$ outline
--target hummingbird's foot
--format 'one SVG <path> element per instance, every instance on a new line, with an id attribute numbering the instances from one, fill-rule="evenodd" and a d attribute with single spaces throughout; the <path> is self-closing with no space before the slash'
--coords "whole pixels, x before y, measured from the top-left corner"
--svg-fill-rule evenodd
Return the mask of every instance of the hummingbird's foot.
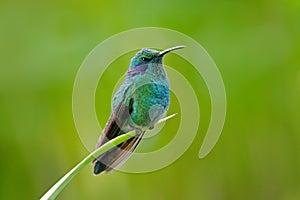
<path id="1" fill-rule="evenodd" d="M 144 131 L 143 130 L 139 128 L 135 128 L 136 132 L 136 135 L 139 135 L 143 133 Z"/>
<path id="2" fill-rule="evenodd" d="M 139 135 L 144 132 L 143 131 L 141 128 L 135 127 L 130 125 L 131 129 L 131 130 L 135 130 L 136 131 L 136 135 Z"/>
<path id="3" fill-rule="evenodd" d="M 150 130 L 154 129 L 154 126 L 150 126 L 149 129 Z"/>

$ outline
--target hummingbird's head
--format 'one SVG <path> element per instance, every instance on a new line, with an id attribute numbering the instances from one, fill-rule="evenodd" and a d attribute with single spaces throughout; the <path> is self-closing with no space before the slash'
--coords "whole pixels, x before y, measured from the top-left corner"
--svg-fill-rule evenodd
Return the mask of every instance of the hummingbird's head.
<path id="1" fill-rule="evenodd" d="M 131 60 L 130 66 L 129 67 L 129 71 L 128 69 L 127 74 L 141 74 L 145 73 L 148 69 L 148 67 L 150 71 L 151 66 L 162 66 L 162 60 L 165 54 L 174 50 L 184 48 L 184 46 L 174 46 L 176 47 L 169 48 L 165 50 L 160 52 L 156 50 L 144 48 L 142 49 L 138 52 L 136 54 Z"/>
<path id="2" fill-rule="evenodd" d="M 163 60 L 158 58 L 161 58 L 157 56 L 159 53 L 159 51 L 151 49 L 144 48 L 137 52 L 135 56 L 131 59 L 130 68 L 133 68 L 141 65 L 145 65 L 151 63 L 156 63 L 161 61 Z"/>

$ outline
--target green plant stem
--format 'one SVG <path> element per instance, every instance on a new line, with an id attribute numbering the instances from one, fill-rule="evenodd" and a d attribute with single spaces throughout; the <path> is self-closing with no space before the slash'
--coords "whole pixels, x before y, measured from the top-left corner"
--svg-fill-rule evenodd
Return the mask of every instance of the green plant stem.
<path id="1" fill-rule="evenodd" d="M 54 185 L 50 188 L 50 190 L 41 197 L 41 200 L 55 199 L 56 197 L 71 180 L 88 164 L 91 163 L 94 158 L 97 157 L 102 154 L 116 146 L 129 139 L 135 136 L 135 131 L 132 131 L 125 134 L 119 136 L 109 141 L 91 153 L 86 157 L 72 169 L 65 175 Z M 177 114 L 173 114 L 169 116 L 160 120 L 158 123 L 161 123 L 175 116 Z"/>
<path id="2" fill-rule="evenodd" d="M 107 151 L 119 144 L 133 137 L 135 132 L 136 131 L 131 131 L 131 132 L 121 135 L 106 143 L 99 148 L 94 151 L 86 157 L 78 164 L 64 176 L 40 199 L 42 200 L 51 199 L 55 199 L 56 197 L 62 190 L 79 172 L 96 157 L 97 157 Z"/>

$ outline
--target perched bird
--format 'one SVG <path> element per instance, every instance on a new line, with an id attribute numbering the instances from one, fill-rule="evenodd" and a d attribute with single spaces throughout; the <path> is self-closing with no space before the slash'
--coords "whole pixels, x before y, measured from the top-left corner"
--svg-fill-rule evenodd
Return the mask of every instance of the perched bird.
<path id="1" fill-rule="evenodd" d="M 125 80 L 113 97 L 112 108 L 112 112 L 108 121 L 102 133 L 99 138 L 96 148 L 98 148 L 110 140 L 120 135 L 128 132 L 134 130 L 136 131 L 136 135 L 132 138 L 124 142 L 94 159 L 94 174 L 96 175 L 102 172 L 108 172 L 122 165 L 130 156 L 137 146 L 144 134 L 146 130 L 154 128 L 154 125 L 164 116 L 168 109 L 170 100 L 170 92 L 168 79 L 162 63 L 164 55 L 174 50 L 183 48 L 183 46 L 176 46 L 160 52 L 155 50 L 145 48 L 140 50 L 131 60 L 129 68 L 126 73 Z"/>

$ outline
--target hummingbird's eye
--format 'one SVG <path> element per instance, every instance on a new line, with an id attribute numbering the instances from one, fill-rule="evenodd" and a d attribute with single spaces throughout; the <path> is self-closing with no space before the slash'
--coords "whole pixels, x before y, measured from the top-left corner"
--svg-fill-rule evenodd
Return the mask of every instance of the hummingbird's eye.
<path id="1" fill-rule="evenodd" d="M 146 62 L 150 60 L 149 58 L 143 57 L 140 59 L 144 62 Z"/>

